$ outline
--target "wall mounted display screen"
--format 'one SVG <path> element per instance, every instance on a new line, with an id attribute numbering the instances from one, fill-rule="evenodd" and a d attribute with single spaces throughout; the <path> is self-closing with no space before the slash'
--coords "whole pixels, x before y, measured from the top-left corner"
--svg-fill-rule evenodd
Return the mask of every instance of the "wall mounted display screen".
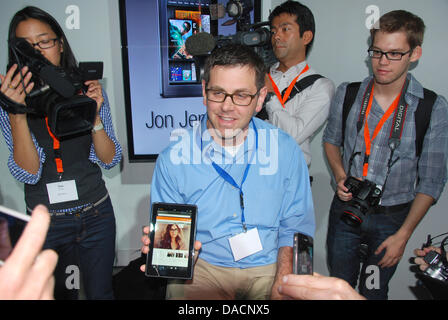
<path id="1" fill-rule="evenodd" d="M 200 97 L 202 93 L 198 70 L 194 57 L 186 51 L 186 42 L 188 38 L 200 32 L 207 32 L 217 37 L 217 20 L 211 20 L 210 9 L 210 5 L 214 5 L 211 0 L 192 1 L 174 0 L 159 0 L 159 18 L 161 66 L 161 95 L 166 98 L 185 97 Z"/>
<path id="2" fill-rule="evenodd" d="M 145 161 L 154 161 L 158 154 L 170 143 L 170 133 L 177 128 L 190 128 L 194 122 L 202 118 L 206 111 L 201 94 L 202 92 L 198 69 L 194 58 L 186 51 L 185 41 L 199 32 L 207 32 L 215 37 L 219 35 L 231 35 L 236 33 L 236 25 L 221 25 L 230 17 L 215 17 L 209 8 L 220 4 L 224 9 L 228 1 L 220 0 L 120 0 L 120 16 L 125 100 L 128 143 L 128 157 L 130 162 Z"/>

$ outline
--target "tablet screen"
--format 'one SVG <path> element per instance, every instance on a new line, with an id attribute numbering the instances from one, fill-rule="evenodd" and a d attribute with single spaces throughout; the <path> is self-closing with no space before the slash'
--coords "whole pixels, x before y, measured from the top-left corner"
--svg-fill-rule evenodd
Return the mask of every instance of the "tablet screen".
<path id="1" fill-rule="evenodd" d="M 191 279 L 193 272 L 193 259 L 196 224 L 197 207 L 192 205 L 161 203 L 153 203 L 150 225 L 150 249 L 147 258 L 146 276 L 186 279 Z"/>

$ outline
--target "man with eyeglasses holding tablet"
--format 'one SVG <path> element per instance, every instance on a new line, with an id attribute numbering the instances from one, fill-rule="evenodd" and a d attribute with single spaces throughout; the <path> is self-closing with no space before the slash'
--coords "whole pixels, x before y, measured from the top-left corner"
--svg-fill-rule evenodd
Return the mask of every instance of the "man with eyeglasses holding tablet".
<path id="1" fill-rule="evenodd" d="M 250 47 L 234 44 L 215 49 L 207 59 L 202 85 L 203 89 L 203 100 L 207 113 L 191 130 L 180 129 L 173 132 L 170 145 L 158 157 L 151 186 L 151 203 L 160 202 L 196 204 L 198 208 L 196 239 L 202 244 L 194 269 L 193 280 L 184 281 L 170 280 L 167 289 L 167 299 L 278 299 L 282 297 L 277 289 L 284 275 L 292 272 L 292 251 L 294 232 L 300 232 L 313 237 L 315 228 L 314 211 L 307 166 L 301 150 L 292 137 L 268 123 L 252 116 L 261 109 L 267 90 L 265 86 L 265 69 L 263 61 Z M 142 253 L 148 253 L 149 238 L 146 234 L 142 239 L 143 244 Z M 150 233 L 147 226 L 143 233 Z"/>
<path id="2" fill-rule="evenodd" d="M 404 252 L 406 244 L 418 224 L 432 205 L 437 201 L 447 180 L 448 130 L 448 106 L 445 98 L 425 89 L 408 71 L 412 63 L 416 63 L 422 55 L 422 46 L 425 24 L 420 18 L 406 11 L 398 10 L 383 15 L 379 21 L 379 29 L 371 29 L 371 45 L 368 49 L 373 75 L 365 79 L 361 83 L 341 84 L 337 90 L 331 106 L 329 119 L 323 138 L 325 152 L 337 186 L 336 193 L 331 206 L 327 239 L 328 261 L 331 276 L 341 278 L 356 287 L 359 278 L 359 292 L 368 299 L 387 299 L 388 285 Z M 380 275 L 376 278 L 368 277 L 376 272 Z"/>

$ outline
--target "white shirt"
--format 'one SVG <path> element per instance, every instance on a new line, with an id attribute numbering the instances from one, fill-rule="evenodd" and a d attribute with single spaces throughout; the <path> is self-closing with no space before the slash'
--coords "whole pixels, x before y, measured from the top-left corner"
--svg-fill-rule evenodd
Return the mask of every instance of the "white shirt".
<path id="1" fill-rule="evenodd" d="M 335 87 L 332 81 L 326 78 L 319 78 L 315 83 L 296 95 L 285 104 L 284 108 L 275 94 L 266 104 L 266 108 L 269 118 L 269 122 L 283 130 L 293 137 L 300 146 L 304 154 L 307 165 L 310 166 L 311 158 L 310 140 L 315 133 L 324 123 L 328 117 L 331 100 L 335 91 Z M 290 68 L 284 73 L 277 70 L 279 61 L 271 67 L 270 72 L 272 78 L 281 92 L 290 85 L 294 79 L 308 64 L 304 61 Z M 311 68 L 299 77 L 298 81 L 308 76 L 317 73 Z"/>

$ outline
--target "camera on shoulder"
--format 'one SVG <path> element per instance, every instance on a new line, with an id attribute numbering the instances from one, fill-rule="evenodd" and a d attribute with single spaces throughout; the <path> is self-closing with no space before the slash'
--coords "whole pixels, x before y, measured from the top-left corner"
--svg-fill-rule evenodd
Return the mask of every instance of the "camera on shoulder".
<path id="1" fill-rule="evenodd" d="M 378 205 L 382 195 L 382 187 L 368 180 L 359 180 L 353 177 L 349 176 L 344 184 L 348 188 L 348 192 L 353 194 L 352 199 L 345 204 L 341 218 L 347 225 L 360 226 L 367 215 L 373 213 L 374 207 Z"/>

